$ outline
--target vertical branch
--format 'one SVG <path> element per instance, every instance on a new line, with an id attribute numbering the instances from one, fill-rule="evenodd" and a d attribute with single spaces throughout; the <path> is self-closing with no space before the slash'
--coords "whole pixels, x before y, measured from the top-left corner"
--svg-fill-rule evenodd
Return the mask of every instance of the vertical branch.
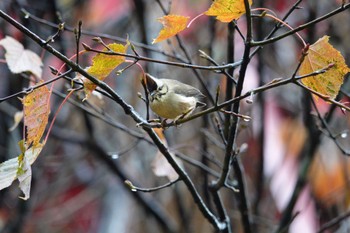
<path id="1" fill-rule="evenodd" d="M 230 63 L 234 63 L 234 34 L 235 30 L 232 22 L 228 24 L 227 48 L 227 62 Z M 233 82 L 231 78 L 230 77 L 226 77 L 226 88 L 225 101 L 232 99 L 233 94 Z M 224 129 L 224 135 L 226 139 L 228 138 L 229 128 L 231 118 L 231 114 L 226 114 L 225 116 Z M 234 68 L 230 68 L 227 73 L 233 77 L 234 72 Z M 231 112 L 231 106 L 227 106 L 226 110 Z"/>
<path id="2" fill-rule="evenodd" d="M 243 170 L 237 157 L 235 156 L 233 159 L 232 163 L 236 177 L 237 177 L 239 193 L 239 207 L 242 219 L 243 227 L 246 233 L 251 233 L 251 228 L 249 216 L 248 206 L 245 188 L 244 176 Z M 252 23 L 251 18 L 250 5 L 248 0 L 244 0 L 245 5 L 246 15 L 247 30 L 243 60 L 239 74 L 236 90 L 235 97 L 240 96 L 242 92 L 246 72 L 250 59 L 249 55 L 250 53 L 251 46 L 250 44 L 252 40 Z M 238 117 L 233 117 L 235 118 L 231 125 L 229 141 L 226 150 L 227 151 L 226 155 L 231 155 L 233 146 L 234 146 L 237 135 Z M 240 100 L 233 105 L 233 112 L 239 113 L 240 105 Z"/>
<path id="3" fill-rule="evenodd" d="M 232 233 L 231 225 L 230 224 L 230 220 L 227 214 L 219 192 L 213 192 L 213 198 L 215 205 L 217 208 L 219 217 L 222 222 L 226 222 L 227 226 L 227 228 L 223 231 L 221 232 L 228 233 Z"/>
<path id="4" fill-rule="evenodd" d="M 148 39 L 146 27 L 145 12 L 145 4 L 143 0 L 134 0 L 134 4 L 136 12 L 136 15 L 138 20 L 137 24 L 139 25 L 139 28 L 141 36 L 141 42 L 146 45 L 148 44 L 147 37 Z M 148 58 L 149 55 L 149 50 L 145 49 L 143 49 L 143 51 Z M 147 66 L 148 63 L 144 64 Z"/>
<path id="5" fill-rule="evenodd" d="M 226 221 L 229 226 L 228 231 L 231 231 L 230 221 L 226 213 L 225 207 L 222 203 L 219 192 L 219 190 L 225 182 L 229 171 L 229 167 L 231 156 L 225 156 L 225 166 L 223 170 L 222 174 L 227 174 L 221 176 L 222 178 L 219 182 L 215 183 L 211 190 L 212 190 L 214 203 L 218 211 L 220 220 L 222 221 Z M 234 27 L 233 23 L 228 23 L 227 50 L 227 57 L 228 63 L 234 63 Z M 234 84 L 231 78 L 228 75 L 226 78 L 226 90 L 225 99 L 226 101 L 232 99 L 232 95 Z M 226 140 L 229 136 L 230 130 L 229 131 L 231 121 L 231 117 L 236 117 L 226 113 L 225 117 L 224 136 Z M 234 69 L 232 67 L 228 72 L 229 75 L 233 76 Z M 231 106 L 227 106 L 227 111 L 231 111 Z"/>
<path id="6" fill-rule="evenodd" d="M 203 186 L 202 184 L 203 190 L 203 195 L 204 199 L 208 206 L 208 208 L 211 208 L 210 203 L 209 184 L 208 186 L 209 182 L 208 174 L 206 171 L 202 170 L 201 172 L 203 179 Z M 207 157 L 206 155 L 208 152 L 208 143 L 205 135 L 203 134 L 199 134 L 201 135 L 200 138 L 201 149 L 202 149 L 201 161 L 205 166 L 209 166 L 209 162 Z M 206 115 L 202 117 L 202 127 L 204 130 L 208 130 L 209 126 L 209 117 L 210 116 Z"/>
<path id="7" fill-rule="evenodd" d="M 76 49 L 76 63 L 79 64 L 79 48 L 81 36 L 82 25 L 82 21 L 79 21 L 78 26 L 79 27 L 75 30 L 74 31 L 75 35 Z"/>
<path id="8" fill-rule="evenodd" d="M 203 192 L 203 196 L 209 208 L 211 209 L 210 195 L 209 188 L 209 180 L 208 173 L 202 169 L 201 174 L 202 172 L 203 182 L 203 189 L 202 187 Z M 215 25 L 215 21 L 212 17 L 210 18 L 209 19 L 209 30 L 210 38 L 208 44 L 208 53 L 210 57 L 212 57 L 213 51 L 213 45 L 215 38 L 216 30 Z M 208 145 L 206 136 L 203 134 L 201 134 L 201 144 L 202 150 L 203 152 L 201 157 L 201 161 L 205 166 L 209 166 L 209 161 L 206 155 L 208 151 Z M 209 124 L 209 115 L 205 115 L 202 122 L 203 126 L 204 129 L 208 129 L 210 125 Z M 210 84 L 210 80 L 206 82 Z M 208 102 L 205 98 L 205 102 L 208 103 Z"/>
<path id="9" fill-rule="evenodd" d="M 258 128 L 257 144 L 258 150 L 257 159 L 256 180 L 255 178 L 256 184 L 255 198 L 252 209 L 255 215 L 259 215 L 259 205 L 262 195 L 264 187 L 264 173 L 263 175 L 264 167 L 264 148 L 265 136 L 264 138 L 265 130 L 265 124 L 264 126 L 265 118 L 265 96 L 264 92 L 257 95 L 256 107 L 258 108 L 258 114 L 257 118 L 260 124 L 258 124 L 259 130 Z M 259 86 L 264 86 L 264 54 L 261 52 L 257 54 L 258 64 L 257 68 L 259 76 Z M 256 27 L 258 40 L 263 40 L 263 34 L 264 20 L 262 17 L 257 23 Z M 264 0 L 259 0 L 258 5 L 261 7 L 263 7 Z"/>
<path id="10" fill-rule="evenodd" d="M 251 229 L 248 211 L 248 207 L 246 195 L 245 190 L 244 178 L 239 160 L 235 157 L 233 157 L 233 148 L 236 140 L 237 134 L 238 122 L 239 120 L 237 116 L 233 115 L 232 120 L 230 124 L 225 155 L 223 167 L 220 177 L 218 180 L 214 182 L 212 186 L 213 190 L 218 191 L 225 183 L 229 173 L 231 162 L 232 159 L 232 163 L 237 179 L 239 192 L 238 197 L 240 205 L 239 206 L 244 230 L 246 233 L 250 233 Z M 242 94 L 243 86 L 244 81 L 247 68 L 250 61 L 250 53 L 252 38 L 252 25 L 250 7 L 248 0 L 244 0 L 246 15 L 247 30 L 244 53 L 237 83 L 236 87 L 235 98 Z M 232 111 L 233 113 L 238 114 L 240 109 L 240 101 L 238 101 L 233 104 Z"/>

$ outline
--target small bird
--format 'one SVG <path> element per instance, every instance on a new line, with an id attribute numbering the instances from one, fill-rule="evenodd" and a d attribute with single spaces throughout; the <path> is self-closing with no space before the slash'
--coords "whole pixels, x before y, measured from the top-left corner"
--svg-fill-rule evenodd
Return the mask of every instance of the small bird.
<path id="1" fill-rule="evenodd" d="M 150 94 L 150 108 L 159 116 L 166 119 L 174 119 L 175 121 L 189 115 L 193 112 L 195 108 L 201 106 L 205 106 L 206 104 L 198 100 L 205 97 L 198 89 L 192 86 L 183 83 L 176 80 L 168 79 L 158 79 L 147 73 L 146 76 L 146 85 L 148 90 Z"/>

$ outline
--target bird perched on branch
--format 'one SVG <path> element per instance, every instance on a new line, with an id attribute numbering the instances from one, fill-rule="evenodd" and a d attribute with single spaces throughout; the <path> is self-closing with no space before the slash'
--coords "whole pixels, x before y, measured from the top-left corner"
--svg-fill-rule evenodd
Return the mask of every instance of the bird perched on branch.
<path id="1" fill-rule="evenodd" d="M 205 97 L 198 89 L 192 86 L 183 83 L 176 80 L 168 79 L 158 79 L 147 73 L 146 76 L 146 86 L 150 94 L 149 102 L 151 110 L 159 116 L 166 119 L 174 119 L 175 121 L 189 115 L 194 111 L 196 107 L 207 105 L 199 100 Z"/>

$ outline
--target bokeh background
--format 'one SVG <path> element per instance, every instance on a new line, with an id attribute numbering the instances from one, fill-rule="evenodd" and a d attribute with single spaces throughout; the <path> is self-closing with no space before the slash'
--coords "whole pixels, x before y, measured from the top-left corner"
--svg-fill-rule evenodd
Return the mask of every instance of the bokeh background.
<path id="1" fill-rule="evenodd" d="M 23 232 L 27 233 L 54 232 L 99 232 L 103 233 L 128 232 L 214 232 L 213 228 L 201 214 L 185 186 L 180 182 L 170 187 L 152 193 L 132 192 L 123 182 L 128 179 L 137 186 L 146 188 L 162 185 L 169 181 L 168 176 L 171 172 L 165 163 L 159 166 L 165 168 L 161 177 L 155 170 L 155 164 L 159 162 L 158 151 L 147 136 L 123 110 L 112 100 L 94 95 L 88 101 L 82 102 L 83 93 L 79 92 L 68 100 L 58 115 L 48 141 L 33 167 L 31 198 L 25 202 L 18 198 L 21 194 L 16 182 L 11 187 L 0 191 L 0 232 Z M 252 103 L 242 101 L 241 113 L 252 117 L 252 121 L 240 121 L 238 138 L 235 146 L 241 150 L 240 157 L 246 183 L 249 212 L 254 232 L 273 232 L 279 224 L 283 210 L 287 205 L 299 176 L 305 183 L 299 196 L 294 211 L 295 217 L 288 232 L 318 232 L 324 224 L 349 212 L 349 160 L 346 154 L 349 149 L 349 114 L 320 100 L 316 101 L 316 105 L 322 116 L 331 115 L 329 126 L 333 134 L 333 138 L 323 129 L 314 107 L 310 107 L 300 87 L 291 84 L 251 96 Z M 199 49 L 208 54 L 219 64 L 227 63 L 228 25 L 206 16 L 199 17 L 186 31 L 180 33 L 181 43 L 175 38 L 153 45 L 152 41 L 158 34 L 162 26 L 156 20 L 167 12 L 194 17 L 208 9 L 212 1 L 194 0 L 159 1 L 149 0 L 52 0 L 48 1 L 32 0 L 1 0 L 0 8 L 41 37 L 47 38 L 56 32 L 56 24 L 65 22 L 66 30 L 51 44 L 68 57 L 75 55 L 76 47 L 74 33 L 68 29 L 76 28 L 80 19 L 84 32 L 80 40 L 94 48 L 102 48 L 92 38 L 99 35 L 107 43 L 113 42 L 124 43 L 126 38 L 130 39 L 140 55 L 156 59 L 183 62 L 189 60 L 181 47 L 183 45 L 193 64 L 212 65 L 200 56 Z M 218 114 L 212 114 L 168 129 L 164 133 L 169 147 L 186 169 L 208 206 L 216 212 L 207 188 L 220 170 L 224 156 L 224 147 L 217 122 Z M 288 78 L 293 74 L 301 54 L 302 45 L 296 36 L 291 36 L 272 44 L 266 45 L 253 59 L 249 65 L 243 92 L 278 78 Z M 312 44 L 324 35 L 329 35 L 331 44 L 341 52 L 348 65 L 350 60 L 350 15 L 348 10 L 299 32 L 306 42 Z M 21 103 L 16 97 L 0 103 L 0 162 L 17 156 L 20 152 L 16 143 L 22 139 L 23 125 L 10 132 L 14 114 L 21 109 Z M 134 65 L 119 75 L 114 71 L 105 81 L 144 117 L 146 113 L 145 103 L 137 96 L 144 93 L 140 83 L 141 71 Z M 305 0 L 299 5 L 303 8 L 294 11 L 287 21 L 290 26 L 295 27 L 327 13 L 340 6 L 341 1 L 329 0 Z M 44 81 L 53 78 L 49 66 L 60 68 L 62 62 L 42 49 L 4 20 L 0 18 L 0 38 L 10 35 L 41 56 L 44 63 Z M 192 69 L 140 61 L 141 66 L 154 76 L 179 80 L 203 89 Z M 0 97 L 5 97 L 20 91 L 29 85 L 28 76 L 11 74 L 4 60 L 4 50 L 0 48 Z M 231 190 L 225 189 L 220 193 L 232 223 L 233 232 L 243 232 L 237 199 Z M 226 79 L 223 74 L 203 70 L 198 72 L 213 97 L 220 84 L 220 101 L 224 100 L 226 89 Z M 272 10 L 281 19 L 291 7 L 295 1 L 254 0 L 253 8 L 264 7 Z M 254 17 L 254 40 L 263 39 L 275 26 L 275 22 L 268 18 Z M 55 90 L 51 103 L 51 119 L 55 114 L 71 83 L 60 79 L 55 85 Z M 300 174 L 300 168 L 303 163 L 303 149 L 315 146 L 315 153 L 306 174 Z M 350 222 L 344 218 L 325 232 L 350 232 Z M 241 59 L 244 47 L 241 36 L 236 31 L 234 40 L 235 60 Z M 316 145 L 310 145 L 313 137 L 307 119 L 311 119 L 322 132 Z M 84 67 L 90 66 L 93 53 L 86 53 L 80 57 L 80 64 Z M 346 103 L 349 90 L 349 83 L 346 78 L 341 92 L 342 102 Z M 245 35 L 245 20 L 243 16 L 236 24 Z M 25 17 L 22 8 L 30 13 L 32 17 Z M 281 28 L 277 34 L 285 32 L 287 28 Z M 234 181 L 235 177 L 233 172 L 229 178 Z"/>

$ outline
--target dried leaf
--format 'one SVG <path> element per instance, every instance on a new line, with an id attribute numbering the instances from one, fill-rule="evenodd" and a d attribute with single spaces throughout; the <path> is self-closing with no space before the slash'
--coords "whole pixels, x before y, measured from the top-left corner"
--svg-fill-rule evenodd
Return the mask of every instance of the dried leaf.
<path id="1" fill-rule="evenodd" d="M 22 198 L 23 200 L 27 200 L 30 196 L 31 181 L 32 173 L 31 167 L 29 163 L 27 158 L 22 154 L 19 157 L 18 155 L 19 166 L 17 170 L 17 176 L 19 183 L 19 187 L 22 191 L 24 195 L 24 197 L 19 197 Z"/>
<path id="2" fill-rule="evenodd" d="M 40 57 L 32 51 L 24 49 L 23 45 L 13 38 L 8 36 L 7 35 L 4 39 L 0 40 L 0 44 L 4 47 L 6 51 L 5 56 L 8 66 L 11 72 L 16 74 L 24 72 L 30 72 L 36 76 L 36 77 L 41 78 L 42 72 L 42 67 L 43 65 Z"/>
<path id="3" fill-rule="evenodd" d="M 3 188 L 9 187 L 12 183 L 17 177 L 18 162 L 18 158 L 16 157 L 17 158 L 9 159 L 2 163 L 0 163 L 0 190 L 5 189 Z"/>
<path id="4" fill-rule="evenodd" d="M 32 165 L 35 161 L 39 155 L 41 151 L 44 146 L 44 144 L 42 143 L 40 143 L 36 145 L 31 147 L 24 152 L 26 158 L 30 165 Z"/>
<path id="5" fill-rule="evenodd" d="M 215 0 L 210 7 L 205 13 L 206 15 L 211 16 L 216 16 L 219 21 L 227 23 L 237 19 L 242 15 L 245 13 L 245 8 L 244 1 L 242 0 Z M 252 5 L 252 0 L 249 0 L 250 5 Z"/>
<path id="6" fill-rule="evenodd" d="M 38 144 L 24 151 L 24 145 L 23 141 L 20 141 L 19 144 L 23 151 L 18 157 L 8 160 L 0 164 L 0 190 L 10 186 L 14 180 L 19 179 L 19 186 L 23 193 L 24 193 L 24 197 L 20 197 L 26 201 L 30 196 L 31 179 L 32 175 L 31 170 L 31 166 L 34 162 L 40 153 L 43 147 L 43 144 Z"/>
<path id="7" fill-rule="evenodd" d="M 171 181 L 176 180 L 178 177 L 178 175 L 174 169 L 169 163 L 161 152 L 158 151 L 155 157 L 152 162 L 152 170 L 155 175 L 161 177 L 165 176 Z M 173 158 L 178 162 L 176 163 L 180 163 L 181 161 L 175 158 L 176 157 L 172 154 L 171 154 Z"/>
<path id="8" fill-rule="evenodd" d="M 32 144 L 34 146 L 38 145 L 44 133 L 46 126 L 48 122 L 48 118 L 50 111 L 49 100 L 50 102 L 50 90 L 45 86 L 36 89 L 29 94 L 24 97 L 22 101 L 24 108 L 24 124 L 26 128 L 26 145 L 28 146 Z"/>
<path id="9" fill-rule="evenodd" d="M 305 75 L 325 68 L 330 65 L 334 65 L 324 73 L 316 76 L 302 79 L 302 83 L 306 86 L 315 91 L 323 95 L 328 96 L 333 99 L 337 96 L 344 79 L 344 75 L 350 72 L 350 70 L 346 64 L 344 59 L 340 52 L 333 47 L 329 42 L 329 36 L 324 36 L 315 43 L 311 45 L 305 58 L 300 68 L 299 73 L 301 75 Z"/>
<path id="10" fill-rule="evenodd" d="M 93 63 L 92 66 L 91 66 L 87 68 L 87 72 L 93 76 L 101 81 L 102 81 L 119 65 L 125 61 L 125 57 L 123 56 L 110 55 L 99 53 L 92 59 Z M 87 99 L 90 95 L 96 88 L 96 84 L 85 78 L 83 78 L 85 95 L 85 99 Z M 129 44 L 128 43 L 125 45 L 113 43 L 108 45 L 108 49 L 109 47 L 113 52 L 126 53 L 127 48 Z M 107 47 L 102 51 L 108 51 Z"/>
<path id="11" fill-rule="evenodd" d="M 189 17 L 187 17 L 179 15 L 167 15 L 158 19 L 159 22 L 162 23 L 164 27 L 160 32 L 157 38 L 153 40 L 152 44 L 162 41 L 174 36 L 185 29 L 187 27 L 187 23 L 189 19 Z"/>

